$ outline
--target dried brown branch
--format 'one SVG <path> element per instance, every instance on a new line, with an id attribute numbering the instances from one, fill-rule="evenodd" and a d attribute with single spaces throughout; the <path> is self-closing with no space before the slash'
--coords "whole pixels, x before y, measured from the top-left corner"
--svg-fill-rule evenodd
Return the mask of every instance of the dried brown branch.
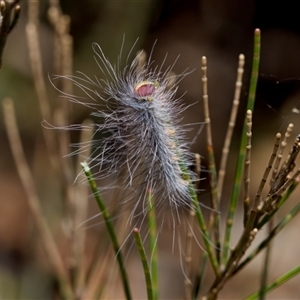
<path id="1" fill-rule="evenodd" d="M 46 221 L 40 205 L 39 197 L 38 197 L 32 177 L 32 175 L 26 160 L 25 157 L 15 116 L 13 101 L 7 98 L 8 99 L 3 100 L 4 118 L 7 133 L 17 169 L 26 193 L 30 210 L 34 219 L 46 252 L 60 282 L 62 292 L 66 299 L 73 299 L 74 297 L 67 268 L 64 263 L 60 254 L 52 233 Z"/>
<path id="2" fill-rule="evenodd" d="M 53 123 L 53 118 L 51 110 L 50 102 L 48 97 L 42 64 L 41 52 L 40 45 L 38 29 L 39 24 L 38 21 L 38 1 L 28 1 L 28 9 L 29 21 L 26 27 L 26 32 L 28 44 L 31 66 L 33 75 L 34 83 L 38 98 L 40 109 L 43 119 L 50 123 Z M 57 146 L 56 139 L 54 131 L 50 130 L 44 130 L 43 132 L 51 163 L 54 168 L 54 170 L 59 171 L 60 165 L 57 153 Z"/>
<path id="3" fill-rule="evenodd" d="M 227 131 L 225 138 L 224 145 L 222 150 L 222 154 L 218 176 L 218 188 L 217 186 L 218 194 L 218 198 L 221 199 L 223 187 L 228 156 L 233 132 L 235 125 L 239 104 L 242 85 L 242 80 L 244 71 L 245 57 L 243 54 L 239 54 L 239 59 L 237 73 L 237 77 L 235 87 L 235 92 L 231 112 L 230 118 Z"/>
<path id="4" fill-rule="evenodd" d="M 211 203 L 212 209 L 210 217 L 209 226 L 207 227 L 212 228 L 215 241 L 216 245 L 216 252 L 217 260 L 220 261 L 220 227 L 219 229 L 220 218 L 218 213 L 219 209 L 219 200 L 217 190 L 217 178 L 215 161 L 213 148 L 212 133 L 210 116 L 209 109 L 208 93 L 207 64 L 207 59 L 204 55 L 202 58 L 202 96 L 203 100 L 204 120 L 206 124 L 206 128 L 207 150 L 208 158 L 209 178 L 211 194 Z"/>
<path id="5" fill-rule="evenodd" d="M 251 147 L 252 127 L 252 114 L 251 110 L 248 110 L 247 113 L 247 121 L 246 119 L 247 125 L 247 133 L 246 154 L 245 158 L 244 179 L 244 191 L 245 189 L 244 198 L 244 227 L 245 227 L 248 221 L 249 215 L 250 193 L 250 173 L 251 153 Z"/>

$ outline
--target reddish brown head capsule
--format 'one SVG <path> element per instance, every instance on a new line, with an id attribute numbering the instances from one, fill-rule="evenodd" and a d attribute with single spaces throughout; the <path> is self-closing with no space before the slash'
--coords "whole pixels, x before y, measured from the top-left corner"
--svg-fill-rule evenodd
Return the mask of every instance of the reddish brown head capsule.
<path id="1" fill-rule="evenodd" d="M 154 93 L 157 87 L 155 83 L 147 81 L 144 81 L 140 83 L 135 87 L 135 93 L 138 97 L 147 99 L 151 97 Z"/>

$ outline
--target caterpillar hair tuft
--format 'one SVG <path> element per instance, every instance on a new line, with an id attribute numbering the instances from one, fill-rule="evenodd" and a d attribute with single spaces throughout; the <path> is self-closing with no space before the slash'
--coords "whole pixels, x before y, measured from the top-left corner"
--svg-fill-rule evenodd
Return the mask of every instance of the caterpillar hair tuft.
<path id="1" fill-rule="evenodd" d="M 156 205 L 168 205 L 171 209 L 191 205 L 189 186 L 196 179 L 190 169 L 192 159 L 184 135 L 184 131 L 179 124 L 181 114 L 185 109 L 181 99 L 176 98 L 178 83 L 185 74 L 168 78 L 172 66 L 163 73 L 159 67 L 154 68 L 150 58 L 141 67 L 141 58 L 143 52 L 139 53 L 129 66 L 120 71 L 120 66 L 115 67 L 109 62 L 99 45 L 94 43 L 93 48 L 98 66 L 105 75 L 105 79 L 91 78 L 81 73 L 77 76 L 62 76 L 70 80 L 86 94 L 86 99 L 77 96 L 65 94 L 71 101 L 83 104 L 93 109 L 92 114 L 99 122 L 96 126 L 96 133 L 100 133 L 101 138 L 92 140 L 95 155 L 88 160 L 90 166 L 97 178 L 103 178 L 113 175 L 118 179 L 122 178 L 124 186 L 133 190 L 130 197 L 134 204 L 131 216 L 135 218 L 137 214 L 137 207 L 141 204 L 144 211 L 147 206 L 147 196 L 150 190 L 154 197 Z"/>

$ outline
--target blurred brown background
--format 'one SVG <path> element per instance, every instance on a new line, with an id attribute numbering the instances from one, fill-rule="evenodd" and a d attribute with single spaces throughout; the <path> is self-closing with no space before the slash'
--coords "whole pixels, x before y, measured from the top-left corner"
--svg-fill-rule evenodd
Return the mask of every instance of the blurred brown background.
<path id="1" fill-rule="evenodd" d="M 152 56 L 155 63 L 161 64 L 166 56 L 165 69 L 180 56 L 174 67 L 174 71 L 179 74 L 187 70 L 195 70 L 180 83 L 179 96 L 187 91 L 184 97 L 187 104 L 201 101 L 201 73 L 200 60 L 203 55 L 207 56 L 210 106 L 215 148 L 218 162 L 233 97 L 238 55 L 243 52 L 246 56 L 246 63 L 240 113 L 233 148 L 237 148 L 240 125 L 243 117 L 250 71 L 254 28 L 260 28 L 262 32 L 262 49 L 258 91 L 254 123 L 252 180 L 255 191 L 267 159 L 275 133 L 279 130 L 284 131 L 288 123 L 295 122 L 295 136 L 299 127 L 299 115 L 291 112 L 293 107 L 300 109 L 300 57 L 300 32 L 299 13 L 296 1 L 213 1 L 209 0 L 97 1 L 62 0 L 61 5 L 64 13 L 71 16 L 71 34 L 74 39 L 74 71 L 79 70 L 90 76 L 100 73 L 94 60 L 91 44 L 97 42 L 112 63 L 116 63 L 124 35 L 123 64 L 132 46 L 138 38 L 136 49 L 145 49 L 149 54 L 155 44 Z M 35 240 L 35 232 L 25 199 L 25 195 L 15 168 L 3 123 L 1 117 L 0 130 L 1 146 L 0 177 L 0 299 L 51 299 L 53 283 L 48 276 L 48 265 L 41 263 L 45 258 L 39 242 Z M 27 157 L 35 177 L 39 193 L 48 216 L 54 216 L 60 208 L 55 189 L 57 183 L 49 171 L 49 161 L 45 155 L 40 113 L 32 78 L 25 32 L 28 2 L 21 1 L 22 10 L 19 22 L 9 37 L 3 58 L 3 66 L 0 72 L 0 98 L 12 97 L 15 102 L 18 120 Z M 300 262 L 299 254 L 300 249 L 296 219 L 279 237 L 274 248 L 272 275 L 273 279 Z M 40 1 L 40 35 L 45 76 L 53 75 L 53 39 L 51 26 L 47 20 L 48 1 Z M 224 299 L 239 299 L 258 288 L 257 263 L 238 281 L 232 283 L 224 291 Z M 172 271 L 170 259 L 169 270 L 165 275 L 163 293 L 163 299 L 182 299 L 182 290 L 173 288 L 176 279 L 169 280 L 170 273 L 177 274 L 182 280 L 180 266 Z M 269 299 L 298 299 L 300 294 L 299 278 L 295 278 L 287 285 L 271 293 Z M 183 123 L 203 122 L 202 105 L 198 103 L 186 111 Z M 191 150 L 204 156 L 203 165 L 205 165 L 204 130 Z M 78 106 L 74 113 L 74 122 L 81 122 L 90 113 Z M 49 97 L 56 92 L 47 80 Z M 189 134 L 191 140 L 198 128 Z M 230 192 L 230 185 L 226 185 L 225 192 Z M 203 202 L 208 201 L 204 190 Z M 294 203 L 299 199 L 296 194 L 293 198 Z M 292 204 L 283 209 L 288 212 Z M 226 209 L 227 205 L 225 200 L 222 208 Z"/>

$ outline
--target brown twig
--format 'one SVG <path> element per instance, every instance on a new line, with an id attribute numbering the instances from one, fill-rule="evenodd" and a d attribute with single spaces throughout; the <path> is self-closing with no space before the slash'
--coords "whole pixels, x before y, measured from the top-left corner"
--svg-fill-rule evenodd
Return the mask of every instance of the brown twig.
<path id="1" fill-rule="evenodd" d="M 35 222 L 45 249 L 60 283 L 62 293 L 66 299 L 73 299 L 74 297 L 67 268 L 64 264 L 56 244 L 52 233 L 46 221 L 41 208 L 39 199 L 33 182 L 32 175 L 26 160 L 22 146 L 20 136 L 15 117 L 14 105 L 11 99 L 7 98 L 3 100 L 4 118 L 7 133 L 17 169 L 26 193 L 28 200 L 29 207 Z"/>
<path id="2" fill-rule="evenodd" d="M 217 189 L 218 193 L 218 198 L 221 199 L 223 187 L 228 156 L 234 128 L 236 120 L 239 104 L 242 85 L 242 80 L 244 71 L 245 57 L 243 54 L 239 54 L 239 59 L 237 73 L 237 77 L 235 87 L 235 92 L 231 112 L 230 118 L 225 139 L 224 144 L 222 151 L 222 155 L 218 175 L 218 185 Z"/>
<path id="3" fill-rule="evenodd" d="M 251 147 L 252 127 L 252 114 L 251 110 L 247 110 L 247 133 L 246 154 L 245 158 L 244 177 L 244 191 L 245 189 L 244 198 L 244 227 L 245 227 L 248 221 L 249 215 L 250 195 L 250 173 L 251 153 Z"/>
<path id="4" fill-rule="evenodd" d="M 86 248 L 86 232 L 85 228 L 77 227 L 74 233 L 74 254 L 76 266 L 76 276 L 74 281 L 75 283 L 76 295 L 80 296 L 84 288 L 86 281 L 87 274 L 86 257 L 85 246 Z M 76 191 L 74 199 L 74 227 L 78 226 L 84 222 L 87 218 L 88 200 L 88 186 L 80 184 L 76 184 Z M 85 120 L 82 125 L 86 130 L 82 130 L 81 133 L 80 144 L 88 144 L 88 146 L 85 150 L 85 154 L 89 157 L 91 152 L 92 147 L 90 141 L 92 137 L 94 128 L 92 120 Z M 76 173 L 79 174 L 81 173 L 80 166 L 81 161 L 81 157 L 78 155 L 76 164 L 78 167 Z"/>
<path id="5" fill-rule="evenodd" d="M 50 124 L 54 120 L 51 112 L 50 102 L 48 98 L 48 94 L 46 88 L 46 84 L 44 78 L 41 55 L 40 42 L 39 43 L 38 26 L 39 26 L 38 21 L 38 1 L 28 1 L 28 9 L 29 21 L 26 27 L 26 32 L 28 44 L 31 66 L 33 75 L 34 83 L 38 98 L 40 109 L 43 119 L 47 120 Z M 50 159 L 55 171 L 58 171 L 60 167 L 57 154 L 57 146 L 56 142 L 55 133 L 51 130 L 44 130 L 43 132 L 44 136 Z"/>
<path id="6" fill-rule="evenodd" d="M 267 166 L 263 175 L 257 192 L 254 201 L 252 210 L 257 210 L 261 200 L 261 195 L 266 183 L 267 179 L 268 176 L 271 170 L 278 151 L 279 146 L 281 137 L 281 135 L 282 134 L 278 133 L 276 135 L 274 144 L 272 152 Z"/>
<path id="7" fill-rule="evenodd" d="M 282 158 L 283 157 L 283 153 L 287 144 L 287 142 L 293 129 L 293 124 L 289 124 L 285 133 L 284 138 L 279 147 L 278 151 L 274 165 L 272 175 L 271 181 L 270 183 L 272 187 L 273 183 L 274 185 L 275 179 L 279 170 L 279 166 Z"/>
<path id="8" fill-rule="evenodd" d="M 211 123 L 209 109 L 207 75 L 207 59 L 204 55 L 202 58 L 202 87 L 203 91 L 202 92 L 204 116 L 204 120 L 206 125 L 207 151 L 209 168 L 209 179 L 211 191 L 211 201 L 212 209 L 210 217 L 209 228 L 212 228 L 216 245 L 216 256 L 219 263 L 220 261 L 220 227 L 219 229 L 220 218 L 218 213 L 219 209 L 219 200 L 217 190 L 217 178 L 215 161 L 213 148 L 212 135 Z"/>

